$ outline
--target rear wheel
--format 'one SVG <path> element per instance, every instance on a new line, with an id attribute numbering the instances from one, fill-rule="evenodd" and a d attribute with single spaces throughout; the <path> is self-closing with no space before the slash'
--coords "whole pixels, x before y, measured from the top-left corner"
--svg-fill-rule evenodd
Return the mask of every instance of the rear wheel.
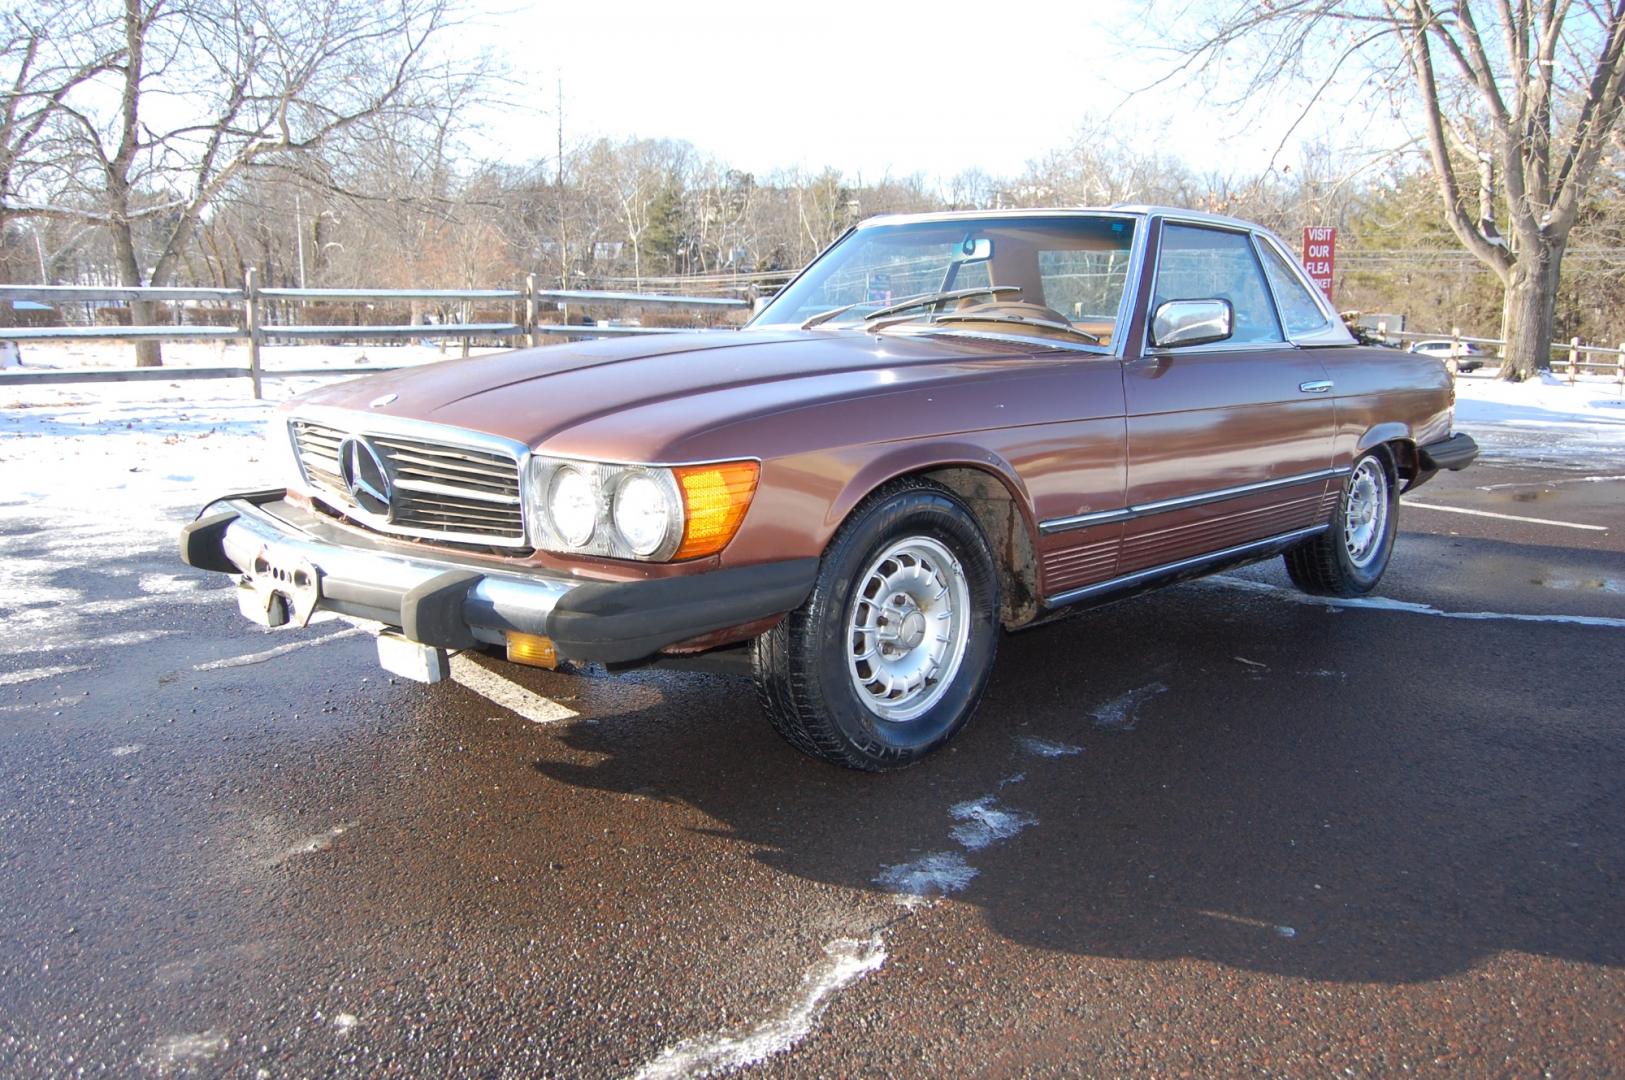
<path id="1" fill-rule="evenodd" d="M 1376 450 L 1361 457 L 1346 480 L 1337 511 L 1329 529 L 1286 552 L 1284 558 L 1289 577 L 1303 591 L 1317 595 L 1352 597 L 1366 594 L 1376 587 L 1388 565 L 1397 528 L 1398 490 L 1391 461 L 1385 453 Z"/>
<path id="2" fill-rule="evenodd" d="M 755 642 L 754 663 L 759 699 L 770 721 L 789 742 L 810 755 L 851 768 L 880 772 L 913 764 L 946 742 L 967 722 L 982 693 L 992 666 L 998 629 L 998 579 L 989 544 L 969 510 L 950 492 L 926 481 L 905 480 L 883 488 L 857 509 L 825 551 L 816 585 L 804 605 Z"/>

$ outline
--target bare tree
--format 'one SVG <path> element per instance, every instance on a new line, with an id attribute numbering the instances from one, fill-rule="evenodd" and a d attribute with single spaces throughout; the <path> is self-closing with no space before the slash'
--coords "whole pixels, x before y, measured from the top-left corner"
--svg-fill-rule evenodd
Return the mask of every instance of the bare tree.
<path id="1" fill-rule="evenodd" d="M 122 45 L 106 34 L 111 19 L 72 0 L 40 0 L 35 4 L 19 5 L 0 11 L 0 236 L 4 233 L 18 189 L 27 185 L 36 159 L 31 155 L 52 121 L 58 117 L 69 94 L 81 85 L 106 73 L 123 57 Z"/>
<path id="2" fill-rule="evenodd" d="M 1231 59 L 1243 58 L 1251 74 L 1243 96 L 1256 99 L 1291 82 L 1311 87 L 1300 121 L 1343 86 L 1390 95 L 1401 114 L 1418 120 L 1447 223 L 1460 244 L 1494 271 L 1504 287 L 1505 378 L 1524 379 L 1549 360 L 1555 301 L 1564 251 L 1605 147 L 1625 105 L 1625 0 L 1308 0 L 1279 0 L 1213 8 L 1182 5 L 1169 22 L 1200 27 L 1183 42 L 1182 72 L 1212 74 Z M 1504 234 L 1495 219 L 1504 213 L 1509 228 Z"/>
<path id="3" fill-rule="evenodd" d="M 127 285 L 170 283 L 209 206 L 247 169 L 311 152 L 341 131 L 386 112 L 427 107 L 422 88 L 446 73 L 429 54 L 450 23 L 448 0 L 398 0 L 386 5 L 363 0 L 121 0 L 92 0 L 91 6 L 117 31 L 106 47 L 118 52 L 118 62 L 66 94 L 53 138 L 37 141 L 34 152 L 49 154 L 31 193 L 41 197 L 12 206 L 18 213 L 97 223 L 111 235 L 120 278 Z M 147 367 L 162 362 L 156 344 L 139 346 L 137 362 Z M 150 322 L 156 314 L 151 304 L 132 305 L 135 321 Z M 140 244 L 150 234 L 150 251 Z"/>

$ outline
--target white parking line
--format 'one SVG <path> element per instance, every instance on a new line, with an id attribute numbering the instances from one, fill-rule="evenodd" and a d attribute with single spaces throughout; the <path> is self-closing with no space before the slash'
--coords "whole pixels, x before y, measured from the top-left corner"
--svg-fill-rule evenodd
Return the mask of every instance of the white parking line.
<path id="1" fill-rule="evenodd" d="M 354 627 L 317 638 L 295 641 L 260 652 L 201 663 L 193 666 L 193 670 L 204 671 L 251 665 L 263 662 L 296 650 L 368 632 L 364 627 Z"/>
<path id="2" fill-rule="evenodd" d="M 1599 483 L 1625 481 L 1625 474 L 1615 474 L 1541 480 L 1480 485 L 1477 490 L 1490 491 L 1512 488 L 1556 486 L 1579 483 Z"/>
<path id="3" fill-rule="evenodd" d="M 578 713 L 567 707 L 535 693 L 513 681 L 482 666 L 467 655 L 459 654 L 451 658 L 451 674 L 454 680 L 472 691 L 536 724 L 543 725 L 578 717 Z"/>
<path id="4" fill-rule="evenodd" d="M 1361 609 L 1389 611 L 1471 621 L 1508 621 L 1567 624 L 1606 628 L 1625 629 L 1625 618 L 1585 615 L 1447 611 L 1423 604 L 1378 597 L 1345 598 L 1312 596 L 1290 588 L 1230 575 L 1217 575 L 1197 580 L 1189 584 L 1199 587 L 1223 587 L 1270 594 L 1291 602 L 1337 609 Z"/>
<path id="5" fill-rule="evenodd" d="M 1536 524 L 1590 531 L 1609 531 L 1608 527 L 1523 516 L 1504 514 L 1487 511 L 1417 502 L 1406 498 L 1402 503 L 1408 507 L 1519 522 Z"/>

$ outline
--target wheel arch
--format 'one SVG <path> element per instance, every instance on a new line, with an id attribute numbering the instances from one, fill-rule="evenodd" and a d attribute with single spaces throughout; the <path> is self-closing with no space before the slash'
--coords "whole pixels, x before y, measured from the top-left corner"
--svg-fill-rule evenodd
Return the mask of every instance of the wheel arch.
<path id="1" fill-rule="evenodd" d="M 1375 425 L 1366 432 L 1357 443 L 1354 457 L 1356 461 L 1361 455 L 1374 450 L 1380 450 L 1386 453 L 1397 478 L 1408 484 L 1416 480 L 1422 469 L 1414 436 L 1409 426 L 1401 422 L 1395 421 Z"/>
<path id="2" fill-rule="evenodd" d="M 941 485 L 965 503 L 988 539 L 1000 577 L 1000 622 L 1009 629 L 1026 624 L 1040 614 L 1036 524 L 1026 487 L 1009 463 L 984 448 L 962 445 L 917 447 L 878 459 L 853 478 L 836 502 L 832 516 L 838 527 L 869 495 L 887 483 L 904 478 L 922 478 Z"/>

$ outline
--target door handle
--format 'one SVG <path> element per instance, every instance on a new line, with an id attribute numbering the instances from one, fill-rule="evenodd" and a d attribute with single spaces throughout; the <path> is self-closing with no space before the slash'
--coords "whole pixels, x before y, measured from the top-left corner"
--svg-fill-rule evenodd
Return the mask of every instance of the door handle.
<path id="1" fill-rule="evenodd" d="M 1326 393 L 1333 389 L 1334 383 L 1329 380 L 1321 380 L 1319 381 L 1309 381 L 1300 383 L 1299 390 L 1305 393 Z"/>

